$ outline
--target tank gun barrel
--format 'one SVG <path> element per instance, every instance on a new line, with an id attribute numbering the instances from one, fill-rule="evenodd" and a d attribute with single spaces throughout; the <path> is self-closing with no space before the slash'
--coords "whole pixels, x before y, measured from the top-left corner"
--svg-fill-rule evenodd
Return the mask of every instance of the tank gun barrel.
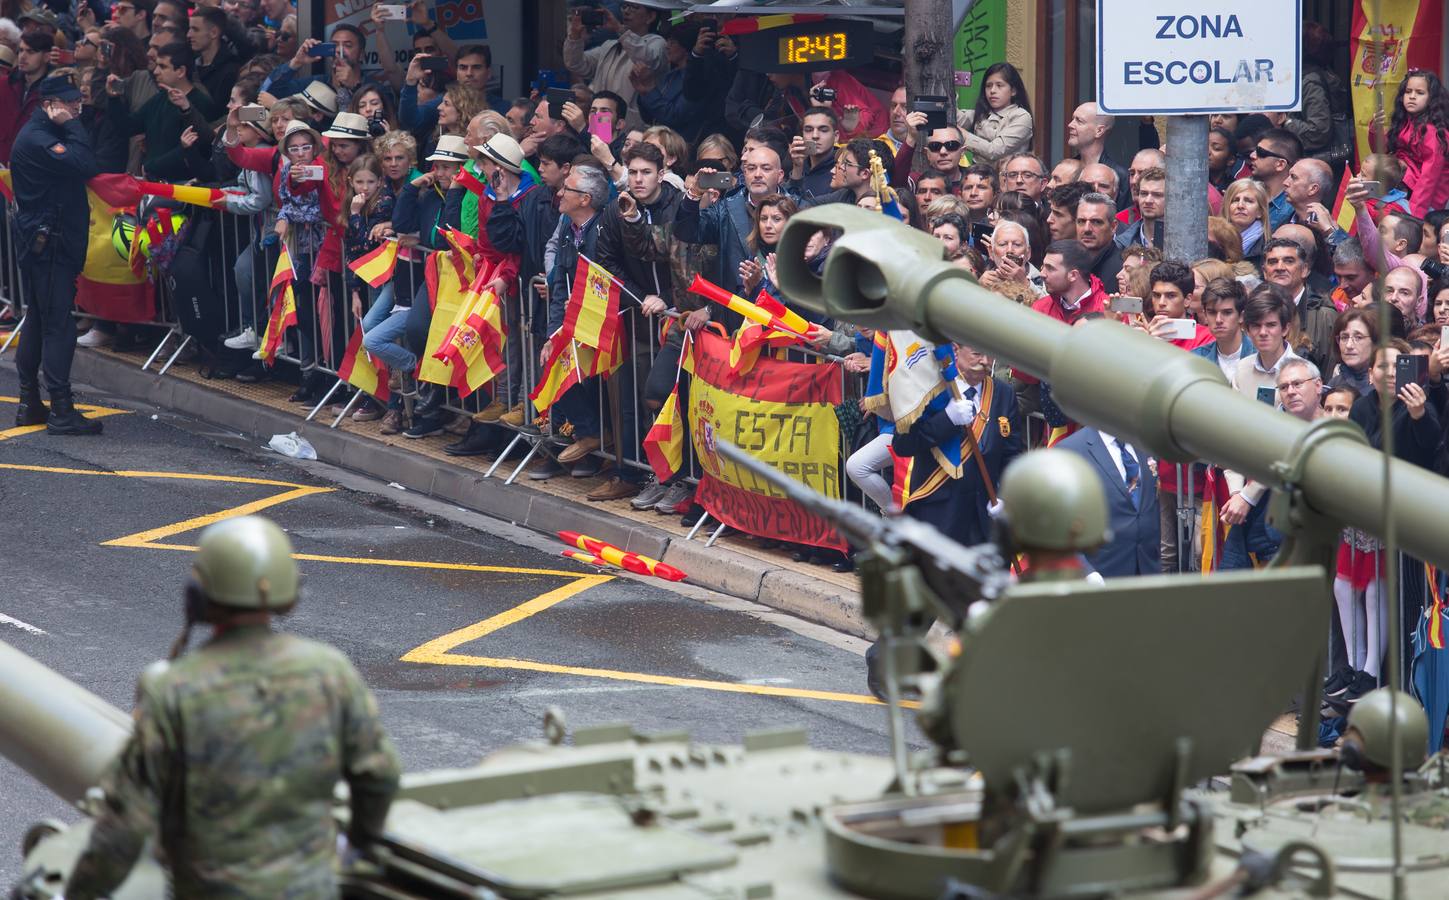
<path id="1" fill-rule="evenodd" d="M 0 754 L 27 772 L 60 797 L 74 804 L 83 798 L 87 789 L 96 784 L 129 735 L 132 719 L 117 708 L 6 643 L 0 641 Z"/>
<path id="2" fill-rule="evenodd" d="M 1394 459 L 1389 496 L 1378 476 L 1383 458 L 1351 424 L 1330 419 L 1307 423 L 1232 390 L 1214 364 L 1114 322 L 1094 321 L 1072 328 L 978 286 L 966 272 L 943 261 L 938 240 L 879 214 L 839 203 L 804 211 L 791 218 L 781 238 L 776 264 L 780 287 L 789 298 L 843 321 L 880 329 L 911 329 L 935 341 L 960 341 L 994 355 L 1022 371 L 1051 382 L 1054 400 L 1074 418 L 1141 445 L 1165 461 L 1203 459 L 1239 472 L 1274 488 L 1297 487 L 1309 507 L 1331 520 L 1375 533 L 1382 531 L 1386 514 L 1394 516 L 1400 541 L 1407 552 L 1442 566 L 1449 565 L 1449 530 L 1442 526 L 1449 504 L 1449 481 L 1421 468 Z M 808 237 L 823 227 L 841 231 L 820 277 L 803 261 Z M 1345 477 L 1352 472 L 1376 477 Z"/>

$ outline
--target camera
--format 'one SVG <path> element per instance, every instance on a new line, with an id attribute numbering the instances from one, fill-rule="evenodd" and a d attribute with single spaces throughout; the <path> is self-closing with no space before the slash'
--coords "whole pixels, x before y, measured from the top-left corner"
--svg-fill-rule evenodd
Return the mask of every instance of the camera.
<path id="1" fill-rule="evenodd" d="M 1431 279 L 1442 283 L 1449 283 L 1449 266 L 1433 258 L 1427 258 L 1420 265 L 1421 271 Z"/>
<path id="2" fill-rule="evenodd" d="M 910 102 L 909 111 L 914 112 L 924 112 L 928 118 L 922 129 L 928 131 L 948 127 L 947 112 L 947 106 L 950 101 L 949 97 L 936 95 L 920 95 Z"/>
<path id="3" fill-rule="evenodd" d="M 824 102 L 833 102 L 836 98 L 837 93 L 835 89 L 817 85 L 811 89 L 811 98 Z"/>
<path id="4" fill-rule="evenodd" d="M 603 25 L 605 21 L 605 16 L 603 12 L 596 8 L 584 8 L 580 10 L 580 21 L 585 27 L 590 29 L 597 28 Z"/>

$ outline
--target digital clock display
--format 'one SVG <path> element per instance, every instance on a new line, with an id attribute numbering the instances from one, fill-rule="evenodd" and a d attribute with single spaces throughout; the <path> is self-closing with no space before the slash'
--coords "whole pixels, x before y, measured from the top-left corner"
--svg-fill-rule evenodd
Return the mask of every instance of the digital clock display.
<path id="1" fill-rule="evenodd" d="M 822 62 L 836 62 L 846 59 L 849 55 L 849 42 L 847 34 L 841 30 L 823 33 L 803 34 L 779 38 L 778 43 L 778 63 L 784 65 L 789 65 Z"/>

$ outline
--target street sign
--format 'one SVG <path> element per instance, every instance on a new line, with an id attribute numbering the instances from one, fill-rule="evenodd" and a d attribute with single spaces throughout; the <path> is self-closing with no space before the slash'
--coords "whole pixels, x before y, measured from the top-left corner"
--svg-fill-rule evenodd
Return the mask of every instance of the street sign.
<path id="1" fill-rule="evenodd" d="M 1297 0 L 1161 0 L 1147 5 L 1138 0 L 1097 0 L 1097 103 L 1102 112 L 1117 115 L 1198 114 L 1221 111 L 1288 111 L 1300 107 L 1302 13 Z"/>

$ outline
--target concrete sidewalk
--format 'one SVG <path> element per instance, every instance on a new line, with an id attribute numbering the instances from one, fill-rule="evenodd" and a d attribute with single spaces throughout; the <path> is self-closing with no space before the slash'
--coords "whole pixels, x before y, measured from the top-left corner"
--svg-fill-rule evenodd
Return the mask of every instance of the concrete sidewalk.
<path id="1" fill-rule="evenodd" d="M 163 377 L 139 369 L 143 356 L 79 349 L 74 362 L 74 380 L 110 394 L 150 405 L 247 435 L 264 446 L 272 435 L 296 431 L 314 446 L 321 460 L 503 520 L 548 533 L 566 529 L 588 534 L 627 550 L 660 559 L 686 572 L 692 583 L 739 598 L 754 601 L 859 637 L 873 637 L 862 616 L 856 576 L 797 561 L 737 534 L 723 537 L 707 549 L 704 544 L 709 524 L 690 542 L 678 517 L 635 511 L 624 501 L 592 503 L 582 497 L 598 480 L 561 477 L 538 483 L 521 478 L 510 486 L 502 482 L 513 465 L 505 463 L 491 479 L 482 476 L 493 460 L 488 457 L 455 458 L 443 454 L 441 447 L 457 438 L 449 434 L 418 440 L 380 435 L 377 423 L 355 423 L 348 419 L 335 430 L 327 427 L 333 417 L 321 415 L 311 423 L 303 421 L 308 409 L 285 402 L 293 387 L 279 382 L 246 385 L 229 379 L 207 380 L 190 367 L 178 363 Z"/>

